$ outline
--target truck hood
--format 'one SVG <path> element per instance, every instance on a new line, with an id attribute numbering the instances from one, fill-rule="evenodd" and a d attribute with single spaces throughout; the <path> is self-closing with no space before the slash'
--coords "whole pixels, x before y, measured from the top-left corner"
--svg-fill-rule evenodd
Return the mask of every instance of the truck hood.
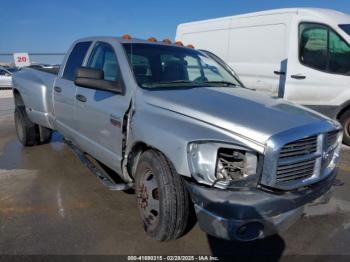
<path id="1" fill-rule="evenodd" d="M 320 120 L 327 121 L 327 118 L 311 110 L 293 104 L 280 99 L 275 99 L 261 93 L 242 88 L 220 87 L 201 87 L 197 88 L 170 90 L 163 90 L 145 91 L 145 99 L 148 104 L 187 116 L 188 117 L 210 124 L 255 141 L 261 144 L 265 144 L 272 135 L 294 128 L 321 122 Z"/>

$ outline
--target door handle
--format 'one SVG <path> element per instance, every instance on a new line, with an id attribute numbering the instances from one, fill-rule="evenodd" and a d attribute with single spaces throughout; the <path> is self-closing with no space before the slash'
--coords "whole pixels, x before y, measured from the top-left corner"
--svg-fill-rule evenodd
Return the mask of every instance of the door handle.
<path id="1" fill-rule="evenodd" d="M 87 102 L 87 98 L 84 96 L 80 94 L 77 94 L 76 97 L 76 99 L 82 102 Z"/>
<path id="2" fill-rule="evenodd" d="M 276 71 L 278 70 L 274 71 L 274 74 L 279 75 L 283 75 L 287 74 L 283 71 Z"/>
<path id="3" fill-rule="evenodd" d="M 302 75 L 291 75 L 291 78 L 298 79 L 299 80 L 306 79 L 306 76 Z"/>
<path id="4" fill-rule="evenodd" d="M 54 87 L 55 92 L 60 93 L 62 92 L 62 88 L 57 86 Z"/>

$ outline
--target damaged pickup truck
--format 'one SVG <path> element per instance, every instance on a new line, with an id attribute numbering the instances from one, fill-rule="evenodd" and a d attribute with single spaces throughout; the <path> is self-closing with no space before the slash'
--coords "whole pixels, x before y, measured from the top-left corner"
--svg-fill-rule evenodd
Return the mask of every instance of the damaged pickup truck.
<path id="1" fill-rule="evenodd" d="M 231 70 L 214 56 L 207 52 L 184 46 L 180 43 L 172 44 L 169 40 L 157 41 L 153 38 L 147 41 L 134 39 L 127 35 L 119 38 L 110 37 L 86 38 L 73 43 L 57 75 L 28 68 L 14 75 L 15 121 L 18 138 L 24 146 L 32 146 L 50 141 L 53 130 L 60 132 L 67 143 L 110 190 L 135 189 L 138 208 L 145 230 L 151 237 L 160 241 L 175 239 L 185 233 L 189 220 L 189 213 L 193 205 L 200 227 L 207 233 L 221 238 L 247 241 L 265 237 L 288 227 L 300 217 L 306 204 L 316 201 L 328 194 L 335 179 L 342 137 L 342 129 L 339 123 L 310 110 L 279 99 L 274 99 L 244 87 Z M 122 182 L 117 183 L 101 166 L 106 167 L 120 176 Z"/>

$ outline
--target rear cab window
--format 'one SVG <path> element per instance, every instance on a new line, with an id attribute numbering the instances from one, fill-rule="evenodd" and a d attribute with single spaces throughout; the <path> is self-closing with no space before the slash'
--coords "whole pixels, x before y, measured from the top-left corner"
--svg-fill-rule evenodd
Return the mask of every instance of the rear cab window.
<path id="1" fill-rule="evenodd" d="M 76 71 L 80 66 L 82 66 L 86 54 L 90 47 L 92 42 L 90 41 L 86 41 L 88 42 L 80 42 L 75 45 L 70 54 L 67 60 L 64 71 L 62 77 L 62 78 L 67 80 L 74 81 L 75 77 Z"/>

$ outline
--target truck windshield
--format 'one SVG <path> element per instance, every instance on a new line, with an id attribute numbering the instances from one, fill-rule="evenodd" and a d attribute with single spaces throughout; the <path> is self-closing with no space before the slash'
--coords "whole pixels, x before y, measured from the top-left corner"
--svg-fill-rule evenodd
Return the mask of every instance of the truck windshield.
<path id="1" fill-rule="evenodd" d="M 350 24 L 342 24 L 344 25 L 339 25 L 340 28 L 344 31 L 350 36 Z"/>
<path id="2" fill-rule="evenodd" d="M 212 59 L 207 55 L 194 49 L 172 46 L 153 44 L 134 43 L 132 44 L 123 44 L 137 82 L 140 87 L 148 89 L 157 88 L 184 88 L 188 87 L 221 86 L 241 86 L 235 77 L 219 64 Z"/>

